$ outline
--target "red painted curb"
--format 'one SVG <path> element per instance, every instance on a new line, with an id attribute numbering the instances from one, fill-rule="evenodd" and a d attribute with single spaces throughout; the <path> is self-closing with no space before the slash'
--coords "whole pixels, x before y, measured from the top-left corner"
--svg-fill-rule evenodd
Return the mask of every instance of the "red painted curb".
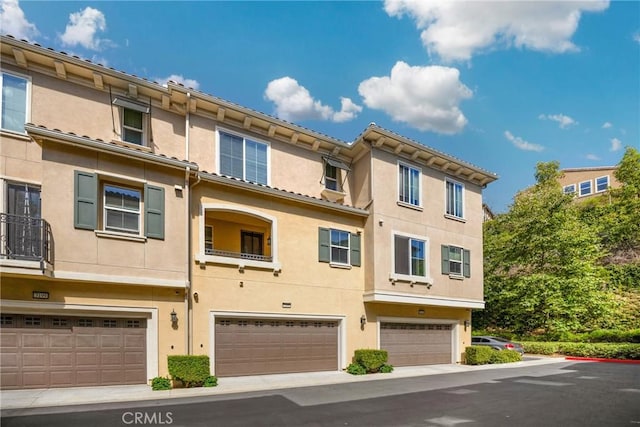
<path id="1" fill-rule="evenodd" d="M 595 358 L 585 357 L 578 357 L 569 356 L 565 357 L 566 360 L 585 361 L 602 362 L 615 363 L 636 364 L 640 364 L 640 360 L 620 359 Z"/>

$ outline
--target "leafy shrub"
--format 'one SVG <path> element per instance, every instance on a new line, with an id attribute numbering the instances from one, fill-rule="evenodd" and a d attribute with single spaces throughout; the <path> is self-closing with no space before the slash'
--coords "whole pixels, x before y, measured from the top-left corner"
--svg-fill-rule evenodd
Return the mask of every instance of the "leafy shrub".
<path id="1" fill-rule="evenodd" d="M 569 356 L 602 358 L 636 360 L 640 360 L 640 344 L 636 343 L 621 344 L 615 343 L 584 343 L 562 342 L 558 343 L 526 342 L 522 343 L 526 353 L 548 355 L 556 354 Z"/>
<path id="2" fill-rule="evenodd" d="M 515 362 L 521 361 L 522 357 L 520 353 L 516 351 L 510 350 L 502 350 L 498 351 L 493 351 L 493 352 L 489 361 L 490 364 L 510 363 Z"/>
<path id="3" fill-rule="evenodd" d="M 217 386 L 217 384 L 218 380 L 216 376 L 209 376 L 204 380 L 203 385 L 205 387 L 213 387 Z"/>
<path id="4" fill-rule="evenodd" d="M 205 355 L 173 355 L 168 357 L 168 370 L 173 379 L 183 382 L 186 387 L 197 387 L 202 386 L 205 380 L 210 376 L 209 357 Z"/>
<path id="5" fill-rule="evenodd" d="M 353 361 L 366 369 L 367 373 L 372 373 L 379 372 L 380 368 L 387 362 L 388 358 L 388 354 L 386 350 L 366 349 L 355 350 Z"/>
<path id="6" fill-rule="evenodd" d="M 156 391 L 159 390 L 169 390 L 172 388 L 170 379 L 165 377 L 156 377 L 152 379 L 151 387 L 152 385 L 152 390 Z"/>
<path id="7" fill-rule="evenodd" d="M 393 372 L 394 369 L 392 365 L 385 364 L 381 366 L 379 370 L 380 373 L 389 373 Z"/>
<path id="8" fill-rule="evenodd" d="M 465 363 L 469 365 L 479 365 L 491 363 L 490 362 L 492 354 L 497 351 L 487 346 L 470 346 L 466 347 L 465 356 Z"/>
<path id="9" fill-rule="evenodd" d="M 352 363 L 347 367 L 347 371 L 349 374 L 356 375 L 364 375 L 367 373 L 366 368 L 365 368 L 361 365 L 356 363 Z"/>

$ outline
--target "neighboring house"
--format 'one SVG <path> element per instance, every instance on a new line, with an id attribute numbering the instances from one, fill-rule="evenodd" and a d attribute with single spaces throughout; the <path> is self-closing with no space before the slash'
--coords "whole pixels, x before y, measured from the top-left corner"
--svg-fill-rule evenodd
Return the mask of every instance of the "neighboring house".
<path id="1" fill-rule="evenodd" d="M 171 82 L 166 87 L 25 41 L 2 36 L 2 102 L 0 162 L 1 215 L 0 288 L 1 387 L 5 389 L 143 383 L 167 372 L 168 354 L 209 354 L 213 375 L 228 376 L 345 369 L 357 348 L 382 348 L 389 351 L 390 363 L 397 366 L 460 362 L 464 347 L 470 343 L 470 309 L 483 308 L 482 259 L 482 188 L 496 179 L 496 175 L 372 124 L 350 144 Z"/>
<path id="2" fill-rule="evenodd" d="M 483 220 L 484 222 L 489 221 L 494 219 L 496 215 L 494 213 L 486 203 L 483 203 Z"/>
<path id="3" fill-rule="evenodd" d="M 601 167 L 567 168 L 560 171 L 562 175 L 559 180 L 565 194 L 573 194 L 579 199 L 592 197 L 604 193 L 610 188 L 616 188 L 620 187 L 620 183 L 615 178 L 614 173 L 617 166 L 604 166 Z"/>

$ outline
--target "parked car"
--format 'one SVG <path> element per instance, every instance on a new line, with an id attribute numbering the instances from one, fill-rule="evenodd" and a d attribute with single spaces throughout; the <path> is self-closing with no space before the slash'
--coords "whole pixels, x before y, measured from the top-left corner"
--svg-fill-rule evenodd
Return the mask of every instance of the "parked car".
<path id="1" fill-rule="evenodd" d="M 519 352 L 522 356 L 524 353 L 524 349 L 521 344 L 502 338 L 498 337 L 490 336 L 472 336 L 472 345 L 480 345 L 489 346 L 496 350 L 513 350 Z"/>

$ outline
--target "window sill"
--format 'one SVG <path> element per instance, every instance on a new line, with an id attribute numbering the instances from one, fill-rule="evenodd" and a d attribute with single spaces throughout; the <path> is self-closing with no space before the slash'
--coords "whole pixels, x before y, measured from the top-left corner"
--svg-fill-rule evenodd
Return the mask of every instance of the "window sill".
<path id="1" fill-rule="evenodd" d="M 466 219 L 461 217 L 453 216 L 455 215 L 445 214 L 444 217 L 448 219 L 449 219 L 463 223 L 466 223 Z"/>
<path id="2" fill-rule="evenodd" d="M 147 238 L 143 236 L 137 236 L 124 233 L 119 233 L 110 231 L 96 230 L 95 231 L 96 236 L 100 238 L 108 238 L 113 239 L 130 241 L 143 243 L 147 241 Z"/>
<path id="3" fill-rule="evenodd" d="M 414 284 L 425 285 L 429 285 L 429 286 L 433 284 L 433 279 L 429 277 L 421 276 L 408 275 L 393 273 L 389 273 L 389 280 L 393 282 L 407 282 L 413 285 Z"/>
<path id="4" fill-rule="evenodd" d="M 449 274 L 449 278 L 455 280 L 463 281 L 466 278 L 462 275 Z"/>
<path id="5" fill-rule="evenodd" d="M 408 203 L 400 201 L 397 201 L 397 205 L 403 207 L 411 209 L 418 211 L 423 211 L 423 210 L 422 206 L 415 205 Z"/>
<path id="6" fill-rule="evenodd" d="M 205 264 L 209 263 L 214 264 L 219 264 L 233 266 L 243 271 L 246 267 L 251 268 L 267 270 L 271 270 L 275 272 L 281 272 L 281 267 L 280 263 L 276 262 L 259 261 L 212 255 L 200 254 L 196 256 L 195 261 L 200 264 Z"/>
<path id="7" fill-rule="evenodd" d="M 115 140 L 115 139 L 111 141 L 111 142 L 119 146 L 123 147 L 142 151 L 150 153 L 153 151 L 150 147 L 144 145 L 140 145 L 120 140 Z"/>
<path id="8" fill-rule="evenodd" d="M 322 198 L 323 198 L 329 201 L 334 202 L 342 201 L 346 195 L 346 193 L 339 191 L 328 189 L 326 188 L 322 190 L 321 194 Z"/>
<path id="9" fill-rule="evenodd" d="M 31 139 L 26 133 L 17 132 L 5 129 L 0 129 L 0 135 L 14 137 L 18 139 L 22 139 L 28 141 L 32 140 Z"/>
<path id="10" fill-rule="evenodd" d="M 349 270 L 352 269 L 352 266 L 348 264 L 336 263 L 329 263 L 330 267 L 334 268 L 345 269 Z"/>

